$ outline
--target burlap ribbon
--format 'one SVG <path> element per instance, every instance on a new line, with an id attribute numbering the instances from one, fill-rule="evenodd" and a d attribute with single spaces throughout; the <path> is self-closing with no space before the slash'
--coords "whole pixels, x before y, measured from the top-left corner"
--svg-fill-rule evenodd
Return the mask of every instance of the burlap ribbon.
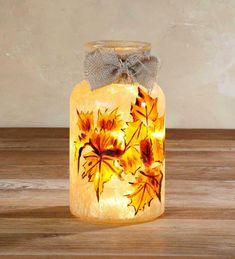
<path id="1" fill-rule="evenodd" d="M 133 83 L 137 82 L 148 89 L 151 90 L 156 79 L 159 62 L 157 57 L 151 56 L 147 53 L 130 53 L 129 55 L 121 56 L 116 53 L 113 49 L 105 48 L 98 48 L 91 52 L 87 53 L 85 58 L 84 65 L 84 70 L 86 78 L 89 81 L 91 89 L 92 90 L 99 88 L 116 81 L 122 76 L 125 75 L 129 82 Z"/>

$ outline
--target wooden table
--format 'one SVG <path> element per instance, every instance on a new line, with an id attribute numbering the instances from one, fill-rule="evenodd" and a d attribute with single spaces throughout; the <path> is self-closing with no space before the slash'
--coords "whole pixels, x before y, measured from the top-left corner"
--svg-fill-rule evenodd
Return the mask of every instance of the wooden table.
<path id="1" fill-rule="evenodd" d="M 235 130 L 168 130 L 166 150 L 167 156 L 166 183 L 166 212 L 163 217 L 153 222 L 135 225 L 93 225 L 84 223 L 70 215 L 69 206 L 68 129 L 0 129 L 0 254 L 6 258 L 22 258 L 34 255 L 44 258 L 59 256 L 59 258 L 72 258 L 77 255 L 103 258 L 123 256 L 127 258 L 133 256 L 141 258 L 158 255 L 167 256 L 197 256 L 202 255 L 214 257 L 229 256 L 235 256 Z"/>

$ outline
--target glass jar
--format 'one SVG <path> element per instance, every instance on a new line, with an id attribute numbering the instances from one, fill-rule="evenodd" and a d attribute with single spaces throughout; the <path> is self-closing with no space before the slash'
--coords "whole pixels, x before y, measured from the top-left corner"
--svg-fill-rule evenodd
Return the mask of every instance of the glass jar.
<path id="1" fill-rule="evenodd" d="M 165 129 L 165 101 L 163 92 L 155 81 L 151 91 L 136 82 L 134 83 L 126 79 L 125 75 L 121 75 L 119 79 L 109 84 L 92 91 L 88 81 L 84 80 L 77 84 L 73 90 L 70 99 L 70 211 L 82 220 L 97 223 L 134 223 L 150 221 L 158 217 L 164 212 L 165 196 L 165 164 L 164 151 Z M 150 52 L 150 44 L 143 42 L 111 41 L 98 41 L 86 44 L 87 51 L 93 51 L 98 48 L 111 49 L 120 57 L 134 53 Z"/>

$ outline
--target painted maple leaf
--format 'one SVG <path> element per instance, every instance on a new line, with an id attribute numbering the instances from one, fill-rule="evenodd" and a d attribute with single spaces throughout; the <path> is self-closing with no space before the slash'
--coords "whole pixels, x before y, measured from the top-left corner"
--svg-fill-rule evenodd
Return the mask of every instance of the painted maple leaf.
<path id="1" fill-rule="evenodd" d="M 139 86 L 138 88 L 138 96 L 135 103 L 131 105 L 131 114 L 133 118 L 134 121 L 138 121 L 139 120 L 147 125 L 149 125 L 150 120 L 151 121 L 153 122 L 157 120 L 158 119 L 158 115 L 157 108 L 158 98 L 153 98 L 142 90 Z"/>
<path id="2" fill-rule="evenodd" d="M 82 175 L 83 178 L 87 176 L 88 177 L 88 181 L 93 182 L 96 193 L 97 200 L 99 201 L 101 193 L 102 193 L 104 188 L 104 184 L 110 180 L 113 174 L 114 175 L 118 176 L 121 180 L 121 177 L 122 169 L 117 168 L 114 164 L 114 160 L 109 156 L 103 155 L 102 156 L 98 155 L 94 152 L 91 152 L 86 155 L 84 155 L 84 157 L 86 161 L 84 165 L 84 169 L 85 169 L 84 173 Z"/>
<path id="3" fill-rule="evenodd" d="M 134 189 L 133 193 L 127 195 L 127 197 L 132 200 L 131 201 L 128 206 L 133 206 L 135 210 L 135 216 L 139 211 L 143 211 L 146 205 L 150 206 L 152 200 L 157 197 L 161 203 L 161 187 L 162 183 L 163 175 L 160 169 L 160 167 L 157 167 L 152 169 L 148 168 L 145 172 L 140 170 L 135 182 L 130 183 Z"/>
<path id="4" fill-rule="evenodd" d="M 162 119 L 158 118 L 158 114 L 157 109 L 158 98 L 152 98 L 139 87 L 138 90 L 138 96 L 136 100 L 135 104 L 131 104 L 131 114 L 133 118 L 133 122 L 131 122 L 127 123 L 128 127 L 124 130 L 125 134 L 126 146 L 128 147 L 132 145 L 139 144 L 140 141 L 153 133 L 157 132 L 163 124 L 162 123 Z M 164 117 L 163 120 L 164 122 Z"/>
<path id="5" fill-rule="evenodd" d="M 121 148 L 121 143 L 110 135 L 102 132 L 100 133 L 93 133 L 90 139 L 90 143 L 89 144 L 92 149 L 93 150 L 84 156 L 85 160 L 84 166 L 84 171 L 82 175 L 83 178 L 88 177 L 88 181 L 93 182 L 96 193 L 97 199 L 99 201 L 101 193 L 103 192 L 104 184 L 111 179 L 112 175 L 116 175 L 120 179 L 122 179 L 121 175 L 122 171 L 122 167 L 117 167 L 115 164 L 116 159 L 124 152 Z"/>
<path id="6" fill-rule="evenodd" d="M 144 165 L 144 168 L 139 169 L 138 174 L 136 178 L 136 182 L 130 183 L 134 189 L 133 193 L 126 196 L 132 200 L 129 205 L 133 206 L 135 210 L 135 214 L 144 209 L 144 208 L 147 203 L 149 207 L 151 202 L 156 196 L 161 202 L 161 184 L 163 176 L 161 169 L 161 164 L 156 165 L 158 166 L 153 167 L 155 162 L 154 157 L 154 148 L 152 144 L 152 140 L 150 138 L 146 138 L 140 141 L 140 153 L 141 159 Z"/>

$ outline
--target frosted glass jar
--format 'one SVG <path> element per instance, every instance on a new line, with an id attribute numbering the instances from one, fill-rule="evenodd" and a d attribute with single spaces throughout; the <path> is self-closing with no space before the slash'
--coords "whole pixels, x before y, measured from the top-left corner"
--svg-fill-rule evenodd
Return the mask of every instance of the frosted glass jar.
<path id="1" fill-rule="evenodd" d="M 149 221 L 158 217 L 164 212 L 165 196 L 165 164 L 164 151 L 165 129 L 165 103 L 164 94 L 156 82 L 150 92 L 144 87 L 136 83 L 127 82 L 124 77 L 117 81 L 95 90 L 91 91 L 88 81 L 84 80 L 77 84 L 72 92 L 70 100 L 70 211 L 82 220 L 97 223 L 135 223 Z M 86 46 L 89 52 L 100 47 L 114 49 L 118 55 L 135 52 L 143 52 L 150 49 L 150 44 L 141 42 L 111 41 L 90 42 Z"/>

